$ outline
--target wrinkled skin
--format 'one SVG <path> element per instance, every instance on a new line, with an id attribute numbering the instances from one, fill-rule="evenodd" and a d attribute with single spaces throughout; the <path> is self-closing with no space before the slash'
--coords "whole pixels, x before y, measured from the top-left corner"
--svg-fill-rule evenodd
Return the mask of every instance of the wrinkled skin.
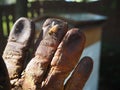
<path id="1" fill-rule="evenodd" d="M 68 30 L 68 27 L 67 22 L 57 19 L 51 18 L 46 20 L 44 24 L 43 25 L 43 30 L 42 30 L 38 39 L 33 48 L 34 36 L 34 29 L 35 31 L 34 23 L 26 18 L 20 18 L 20 19 L 16 21 L 10 33 L 6 47 L 3 54 L 3 59 L 1 56 L 0 59 L 0 90 L 82 90 L 91 73 L 93 65 L 93 62 L 91 58 L 86 56 L 80 60 L 79 60 L 85 45 L 85 37 L 84 35 L 79 29 L 75 28 Z M 65 82 L 66 79 L 69 75 L 71 71 L 73 71 L 69 79 Z M 31 47 L 33 52 L 32 55 L 28 54 Z M 28 63 L 28 57 L 32 57 L 30 61 Z"/>

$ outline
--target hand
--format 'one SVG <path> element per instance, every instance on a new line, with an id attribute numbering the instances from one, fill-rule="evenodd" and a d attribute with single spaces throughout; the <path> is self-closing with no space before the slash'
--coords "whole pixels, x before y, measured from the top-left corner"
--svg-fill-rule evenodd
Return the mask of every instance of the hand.
<path id="1" fill-rule="evenodd" d="M 26 18 L 20 18 L 20 19 L 16 21 L 10 33 L 6 47 L 3 54 L 3 60 L 1 57 L 0 64 L 0 90 L 11 90 L 9 89 L 16 90 L 82 90 L 82 89 L 86 82 L 92 70 L 93 64 L 93 60 L 89 57 L 85 57 L 79 62 L 78 62 L 84 48 L 85 42 L 85 37 L 84 35 L 79 29 L 75 28 L 68 30 L 68 27 L 67 22 L 58 19 L 50 18 L 52 19 L 47 19 L 43 25 L 43 29 L 40 34 L 40 36 L 36 42 L 35 47 L 31 47 L 31 46 L 34 40 L 35 43 L 34 36 L 34 32 L 35 28 L 34 23 Z M 32 55 L 28 54 L 29 50 L 35 52 L 32 56 L 32 59 L 27 63 L 28 56 L 29 57 L 31 57 L 31 56 Z M 69 79 L 65 82 L 65 80 L 68 76 L 73 69 L 73 73 L 71 74 Z"/>

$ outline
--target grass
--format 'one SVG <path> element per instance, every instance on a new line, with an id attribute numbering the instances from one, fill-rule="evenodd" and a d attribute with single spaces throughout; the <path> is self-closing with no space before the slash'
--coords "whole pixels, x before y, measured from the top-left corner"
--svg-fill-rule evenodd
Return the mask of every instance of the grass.
<path id="1" fill-rule="evenodd" d="M 7 24 L 6 20 L 7 20 L 5 16 L 4 17 L 3 15 L 2 20 L 3 32 L 4 36 L 7 36 L 8 34 L 7 28 Z M 10 15 L 8 16 L 9 22 L 9 27 L 11 31 L 12 25 L 13 27 L 13 23 L 12 19 L 13 19 L 12 15 Z"/>

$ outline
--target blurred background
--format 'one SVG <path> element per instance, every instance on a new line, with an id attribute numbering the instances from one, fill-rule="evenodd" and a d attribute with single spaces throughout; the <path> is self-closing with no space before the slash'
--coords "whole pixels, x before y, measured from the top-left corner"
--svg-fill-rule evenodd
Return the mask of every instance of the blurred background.
<path id="1" fill-rule="evenodd" d="M 4 48 L 6 44 L 9 33 L 14 22 L 20 17 L 27 17 L 36 21 L 41 19 L 41 17 L 48 13 L 72 13 L 82 13 L 84 12 L 91 13 L 104 16 L 106 17 L 103 22 L 102 25 L 102 32 L 101 41 L 102 41 L 101 45 L 100 60 L 99 77 L 98 86 L 98 90 L 120 90 L 120 57 L 119 59 L 120 51 L 120 9 L 119 11 L 120 5 L 120 0 L 0 0 L 0 55 L 2 55 Z M 67 19 L 66 19 L 66 20 L 70 21 Z"/>

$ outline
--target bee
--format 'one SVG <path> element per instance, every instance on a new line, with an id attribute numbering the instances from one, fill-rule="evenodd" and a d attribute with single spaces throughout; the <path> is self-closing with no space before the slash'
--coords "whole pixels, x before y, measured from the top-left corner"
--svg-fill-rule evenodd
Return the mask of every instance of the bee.
<path id="1" fill-rule="evenodd" d="M 51 28 L 50 29 L 48 32 L 50 35 L 57 32 L 58 30 L 58 25 L 55 25 Z"/>

